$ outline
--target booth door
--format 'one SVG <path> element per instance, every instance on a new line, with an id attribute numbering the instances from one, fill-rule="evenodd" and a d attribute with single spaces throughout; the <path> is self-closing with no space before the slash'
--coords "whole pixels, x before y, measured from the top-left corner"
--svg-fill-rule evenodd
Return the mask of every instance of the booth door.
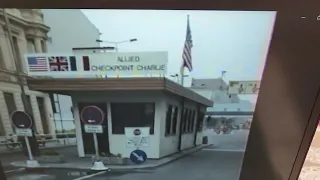
<path id="1" fill-rule="evenodd" d="M 97 134 L 98 144 L 100 154 L 101 153 L 109 154 L 110 153 L 109 146 L 108 128 L 107 125 L 108 125 L 107 118 L 107 103 L 92 103 L 80 102 L 79 104 L 78 102 L 79 114 L 80 112 L 79 117 L 81 116 L 81 112 L 84 107 L 87 106 L 91 105 L 99 107 L 105 114 L 105 119 L 103 123 L 102 122 L 103 129 L 103 133 L 99 134 Z M 93 135 L 94 134 L 88 133 L 86 133 L 84 128 L 84 124 L 80 119 L 81 124 L 82 136 L 84 149 L 84 153 L 87 154 L 95 154 Z"/>

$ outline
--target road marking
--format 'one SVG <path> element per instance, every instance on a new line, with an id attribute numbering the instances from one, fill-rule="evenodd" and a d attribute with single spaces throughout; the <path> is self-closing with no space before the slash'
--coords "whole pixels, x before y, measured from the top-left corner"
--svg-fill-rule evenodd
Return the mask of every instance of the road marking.
<path id="1" fill-rule="evenodd" d="M 100 175 L 105 173 L 108 171 L 104 171 L 100 172 L 93 174 L 81 177 L 74 179 L 72 180 L 81 180 L 88 179 L 92 177 Z"/>
<path id="2" fill-rule="evenodd" d="M 238 149 L 240 150 L 230 149 L 202 149 L 205 151 L 211 151 L 226 152 L 245 152 L 245 150 L 242 150 Z"/>
<path id="3" fill-rule="evenodd" d="M 3 172 L 7 173 L 16 172 L 24 170 L 24 168 L 18 168 L 20 169 L 16 169 L 5 171 Z"/>

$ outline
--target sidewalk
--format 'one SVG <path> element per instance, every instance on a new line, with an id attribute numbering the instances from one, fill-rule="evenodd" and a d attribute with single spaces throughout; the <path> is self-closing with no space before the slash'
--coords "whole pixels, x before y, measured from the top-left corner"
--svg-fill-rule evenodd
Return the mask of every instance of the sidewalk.
<path id="1" fill-rule="evenodd" d="M 44 147 L 40 147 L 40 149 L 45 149 L 60 148 L 64 147 L 75 146 L 76 144 L 76 140 L 75 138 L 71 138 L 67 140 L 61 139 L 60 138 L 58 142 L 46 142 L 46 146 Z M 4 155 L 21 153 L 22 151 L 22 149 L 17 147 L 18 148 L 12 149 L 7 149 L 5 145 L 1 144 L 0 147 L 0 155 Z"/>
<path id="2" fill-rule="evenodd" d="M 151 159 L 146 161 L 144 164 L 138 165 L 105 165 L 112 170 L 129 170 L 136 169 L 153 168 L 161 166 L 176 160 L 193 153 L 197 152 L 206 147 L 211 146 L 211 144 L 204 144 L 196 147 L 185 150 L 181 152 L 156 160 Z M 56 164 L 42 163 L 41 163 L 39 168 L 44 169 L 50 168 L 61 169 L 74 169 L 85 170 L 89 170 L 92 168 L 92 164 L 91 159 L 85 158 L 81 158 L 74 156 L 72 157 L 66 157 L 66 159 L 67 163 Z M 21 168 L 22 167 L 26 167 L 26 162 L 24 161 L 17 161 L 15 162 L 9 163 L 13 166 Z M 74 155 L 74 151 L 72 151 L 73 153 Z"/>

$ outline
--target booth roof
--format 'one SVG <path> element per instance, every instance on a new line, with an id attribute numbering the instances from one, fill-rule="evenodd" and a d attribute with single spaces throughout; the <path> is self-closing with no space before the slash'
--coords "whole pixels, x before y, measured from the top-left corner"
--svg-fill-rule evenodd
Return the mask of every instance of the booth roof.
<path id="1" fill-rule="evenodd" d="M 127 90 L 131 91 L 147 90 L 162 91 L 171 93 L 176 95 L 181 96 L 209 107 L 213 106 L 213 102 L 210 100 L 166 78 L 162 77 L 152 77 L 122 78 L 108 78 L 104 79 L 86 78 L 45 78 L 41 77 L 37 78 L 28 77 L 28 85 L 31 90 L 41 91 L 46 92 L 57 93 L 74 91 L 116 91 Z"/>

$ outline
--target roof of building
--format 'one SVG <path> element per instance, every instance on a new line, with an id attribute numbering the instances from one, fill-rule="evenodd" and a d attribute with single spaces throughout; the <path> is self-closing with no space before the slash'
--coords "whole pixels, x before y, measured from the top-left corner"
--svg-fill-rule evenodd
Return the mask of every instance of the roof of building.
<path id="1" fill-rule="evenodd" d="M 84 92 L 93 91 L 108 91 L 135 90 L 154 90 L 168 92 L 176 95 L 181 96 L 209 107 L 213 106 L 213 101 L 210 100 L 187 88 L 184 87 L 166 78 L 162 77 L 145 77 L 123 78 L 108 78 L 104 79 L 86 78 L 44 78 L 46 77 L 33 78 L 29 77 L 28 82 L 29 88 L 32 90 L 47 92 L 55 93 L 59 93 L 64 92 L 66 95 L 72 91 L 80 91 Z"/>

